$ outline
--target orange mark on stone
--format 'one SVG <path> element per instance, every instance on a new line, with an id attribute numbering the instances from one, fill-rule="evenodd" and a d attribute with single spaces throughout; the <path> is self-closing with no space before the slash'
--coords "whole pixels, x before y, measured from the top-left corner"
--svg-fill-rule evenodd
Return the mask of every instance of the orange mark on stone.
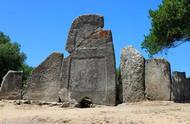
<path id="1" fill-rule="evenodd" d="M 106 38 L 108 34 L 108 32 L 106 31 L 101 31 L 100 34 L 101 39 L 102 38 Z"/>

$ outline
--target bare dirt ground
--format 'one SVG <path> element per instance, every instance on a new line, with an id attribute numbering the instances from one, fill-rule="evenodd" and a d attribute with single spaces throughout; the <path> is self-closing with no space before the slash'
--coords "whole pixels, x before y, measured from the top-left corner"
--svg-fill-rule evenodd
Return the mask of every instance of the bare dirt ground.
<path id="1" fill-rule="evenodd" d="M 62 123 L 71 124 L 190 124 L 190 103 L 185 104 L 169 102 L 153 101 L 155 102 L 148 101 L 136 103 L 126 104 L 122 104 L 115 107 L 103 106 L 98 106 L 95 108 L 88 108 L 84 109 L 76 108 L 62 108 L 58 106 L 51 107 L 46 105 L 42 106 L 36 105 L 30 105 L 24 104 L 20 105 L 16 105 L 12 102 L 8 101 L 0 101 L 0 124 L 64 124 Z"/>

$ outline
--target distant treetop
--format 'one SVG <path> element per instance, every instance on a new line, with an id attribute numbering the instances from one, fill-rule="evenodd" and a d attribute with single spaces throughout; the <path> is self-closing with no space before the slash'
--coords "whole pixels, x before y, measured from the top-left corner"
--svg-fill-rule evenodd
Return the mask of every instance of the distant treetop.
<path id="1" fill-rule="evenodd" d="M 149 55 L 153 55 L 158 53 L 158 52 L 162 51 L 167 48 L 170 48 L 178 46 L 178 45 L 187 41 L 190 41 L 190 0 L 163 0 L 162 3 L 157 10 L 150 10 L 149 13 L 152 23 L 152 27 L 149 34 L 145 36 L 144 40 L 141 45 L 149 54 Z"/>

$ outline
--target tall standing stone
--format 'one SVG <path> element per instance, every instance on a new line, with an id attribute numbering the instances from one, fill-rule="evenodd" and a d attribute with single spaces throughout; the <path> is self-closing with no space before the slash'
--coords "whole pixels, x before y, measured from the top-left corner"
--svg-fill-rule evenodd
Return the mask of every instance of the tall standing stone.
<path id="1" fill-rule="evenodd" d="M 24 99 L 34 100 L 39 101 L 58 102 L 60 98 L 59 97 L 59 92 L 61 88 L 61 81 L 60 83 L 61 77 L 60 78 L 62 63 L 63 59 L 63 55 L 59 53 L 52 53 L 45 61 L 36 68 L 33 71 L 31 76 L 28 81 L 28 88 L 26 94 L 24 95 Z"/>
<path id="2" fill-rule="evenodd" d="M 1 84 L 0 91 L 0 99 L 13 99 L 11 100 L 17 99 L 21 99 L 22 95 L 22 76 L 23 72 L 21 71 L 8 71 L 8 72 L 3 78 L 3 80 Z"/>
<path id="3" fill-rule="evenodd" d="M 186 76 L 185 72 L 173 72 L 172 77 L 172 99 L 177 102 L 181 102 L 184 101 L 184 96 L 185 86 L 186 80 Z"/>
<path id="4" fill-rule="evenodd" d="M 144 75 L 145 69 L 144 65 L 145 63 L 144 57 L 134 48 L 131 46 L 128 47 L 123 49 L 122 51 L 121 58 L 121 62 L 120 66 L 122 83 L 123 91 L 123 102 L 135 102 L 140 101 L 144 99 L 144 94 L 145 86 L 144 88 L 145 83 L 145 79 Z"/>
<path id="5" fill-rule="evenodd" d="M 71 53 L 70 58 L 70 64 L 69 79 L 68 81 L 69 87 L 68 87 L 70 95 L 68 96 L 72 99 L 74 99 L 79 102 L 81 100 L 86 97 L 90 98 L 95 104 L 114 105 L 116 104 L 116 83 L 115 64 L 115 60 L 113 44 L 112 39 L 112 34 L 110 30 L 103 30 L 104 22 L 104 17 L 97 15 L 83 15 L 74 20 L 70 30 L 67 42 L 66 50 Z"/>
<path id="6" fill-rule="evenodd" d="M 148 59 L 150 60 L 146 60 L 145 67 L 145 85 L 146 89 L 145 90 L 146 98 L 150 100 L 170 100 L 170 96 L 171 96 L 170 92 L 171 86 L 171 71 L 169 62 L 168 62 L 164 59 Z"/>
<path id="7" fill-rule="evenodd" d="M 28 82 L 28 89 L 24 97 L 26 99 L 36 100 L 41 101 L 67 101 L 71 100 L 79 102 L 83 99 L 88 97 L 94 104 L 112 105 L 116 105 L 116 85 L 115 62 L 115 58 L 112 38 L 112 34 L 110 30 L 103 30 L 104 22 L 103 16 L 95 15 L 83 15 L 74 20 L 71 27 L 67 41 L 66 49 L 70 54 L 67 58 L 63 58 L 62 54 L 54 53 L 51 55 L 41 64 L 34 70 L 31 77 Z"/>

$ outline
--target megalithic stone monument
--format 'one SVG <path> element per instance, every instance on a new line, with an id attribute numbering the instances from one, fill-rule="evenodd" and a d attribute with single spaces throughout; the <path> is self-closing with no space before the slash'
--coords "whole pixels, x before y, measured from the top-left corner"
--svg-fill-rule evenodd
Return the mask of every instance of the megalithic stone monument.
<path id="1" fill-rule="evenodd" d="M 111 30 L 103 30 L 104 24 L 104 20 L 103 16 L 95 15 L 83 15 L 76 18 L 72 24 L 67 41 L 66 50 L 71 54 L 66 58 L 64 58 L 63 55 L 56 53 L 53 54 L 41 64 L 34 70 L 31 77 L 28 82 L 28 90 L 24 98 L 26 99 L 42 101 L 62 101 L 75 100 L 78 102 L 86 97 L 90 98 L 95 104 L 112 105 L 116 105 L 116 92 L 115 57 Z"/>
<path id="2" fill-rule="evenodd" d="M 112 32 L 109 30 L 103 30 L 104 24 L 104 20 L 103 16 L 95 15 L 83 15 L 74 20 L 70 30 L 67 42 L 66 50 L 71 53 L 70 57 L 70 65 L 68 85 L 68 89 L 70 94 L 69 98 L 79 101 L 84 97 L 89 97 L 94 103 L 98 104 L 111 105 L 115 105 L 116 101 L 116 87 L 115 64 L 115 59 L 113 43 L 112 38 Z"/>

